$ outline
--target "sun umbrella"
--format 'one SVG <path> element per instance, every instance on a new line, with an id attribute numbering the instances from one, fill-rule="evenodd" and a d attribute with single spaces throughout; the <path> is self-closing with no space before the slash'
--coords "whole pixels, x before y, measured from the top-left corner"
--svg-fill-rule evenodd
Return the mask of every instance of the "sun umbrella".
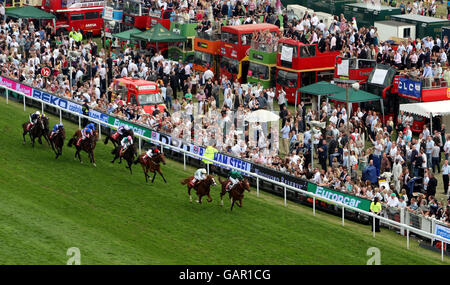
<path id="1" fill-rule="evenodd" d="M 266 122 L 277 121 L 281 118 L 278 115 L 272 112 L 265 110 L 261 110 L 263 109 L 255 111 L 254 111 L 248 114 L 245 118 L 246 121 L 251 122 Z"/>

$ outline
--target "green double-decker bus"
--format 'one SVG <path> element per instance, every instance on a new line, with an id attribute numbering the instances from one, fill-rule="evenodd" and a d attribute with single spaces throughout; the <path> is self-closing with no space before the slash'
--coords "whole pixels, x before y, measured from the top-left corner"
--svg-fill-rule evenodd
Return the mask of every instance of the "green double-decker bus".
<path id="1" fill-rule="evenodd" d="M 168 56 L 170 60 L 178 61 L 180 60 L 184 63 L 192 63 L 194 58 L 193 41 L 197 34 L 196 26 L 199 24 L 195 21 L 187 21 L 183 18 L 175 15 L 173 21 L 171 21 L 170 30 L 171 31 L 186 37 L 188 39 L 184 42 L 169 44 L 168 51 Z"/>
<path id="2" fill-rule="evenodd" d="M 277 42 L 269 43 L 259 43 L 252 40 L 251 46 L 249 50 L 249 70 L 247 78 L 247 82 L 253 84 L 257 84 L 259 81 L 264 89 L 270 88 L 275 86 L 276 67 L 277 51 Z"/>

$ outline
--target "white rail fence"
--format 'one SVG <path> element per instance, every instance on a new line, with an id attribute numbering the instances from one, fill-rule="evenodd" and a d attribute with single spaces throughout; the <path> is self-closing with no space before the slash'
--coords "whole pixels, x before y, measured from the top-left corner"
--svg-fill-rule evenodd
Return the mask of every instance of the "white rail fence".
<path id="1" fill-rule="evenodd" d="M 411 233 L 426 237 L 432 240 L 441 241 L 443 245 L 450 244 L 450 240 L 441 236 L 418 229 L 407 224 L 394 221 L 388 218 L 371 213 L 324 197 L 319 195 L 296 188 L 281 182 L 275 181 L 255 173 L 238 168 L 233 166 L 209 159 L 197 154 L 185 150 L 139 134 L 135 133 L 138 138 L 139 147 L 139 151 L 142 152 L 142 139 L 161 146 L 161 150 L 164 154 L 164 148 L 174 150 L 183 154 L 184 158 L 184 168 L 186 171 L 186 155 L 197 157 L 200 159 L 204 159 L 222 167 L 231 168 L 247 174 L 255 178 L 257 182 L 257 195 L 259 198 L 259 181 L 262 180 L 280 186 L 284 188 L 284 205 L 287 206 L 287 189 L 304 194 L 313 198 L 313 215 L 315 216 L 315 209 L 316 199 L 338 206 L 342 209 L 342 226 L 345 226 L 345 209 L 350 210 L 371 217 L 373 225 L 376 219 L 378 219 L 384 224 L 394 228 L 399 229 L 403 234 L 405 230 L 407 239 L 406 246 L 409 250 L 410 236 Z M 79 128 L 81 128 L 81 119 L 84 118 L 90 121 L 97 123 L 100 135 L 102 126 L 105 125 L 112 129 L 116 129 L 116 126 L 110 124 L 100 120 L 74 112 L 46 102 L 40 99 L 32 97 L 5 86 L 0 86 L 6 90 L 6 103 L 9 104 L 9 91 L 13 92 L 22 96 L 23 98 L 24 111 L 26 111 L 26 100 L 30 99 L 41 103 L 42 111 L 44 110 L 44 106 L 48 105 L 59 110 L 60 123 L 62 120 L 62 111 L 79 117 Z M 441 260 L 444 261 L 444 246 L 441 246 Z M 372 226 L 373 230 L 374 239 L 376 235 L 374 226 Z"/>

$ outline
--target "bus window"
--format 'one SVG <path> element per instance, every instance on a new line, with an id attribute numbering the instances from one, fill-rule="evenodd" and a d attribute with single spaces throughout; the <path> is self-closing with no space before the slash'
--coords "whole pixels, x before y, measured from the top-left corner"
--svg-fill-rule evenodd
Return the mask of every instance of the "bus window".
<path id="1" fill-rule="evenodd" d="M 355 58 L 350 58 L 349 61 L 349 69 L 357 69 L 357 59 Z"/>
<path id="2" fill-rule="evenodd" d="M 285 71 L 283 70 L 279 70 L 278 73 L 277 79 L 277 83 L 282 86 L 291 87 L 296 87 L 297 85 L 297 73 Z"/>
<path id="3" fill-rule="evenodd" d="M 300 49 L 300 57 L 312 57 L 316 55 L 316 50 L 314 45 L 308 45 L 304 46 L 301 46 Z"/>
<path id="4" fill-rule="evenodd" d="M 278 46 L 278 53 L 281 54 L 283 49 L 282 47 L 285 46 L 289 48 L 292 48 L 293 50 L 292 55 L 293 57 L 297 57 L 297 47 L 293 45 L 291 45 L 280 43 Z"/>
<path id="5" fill-rule="evenodd" d="M 223 32 L 221 36 L 221 40 L 226 43 L 237 45 L 239 41 L 238 35 L 237 34 L 227 33 L 228 32 Z"/>
<path id="6" fill-rule="evenodd" d="M 191 52 L 193 49 L 193 40 L 192 38 L 188 38 L 186 42 L 185 43 L 185 52 Z"/>
<path id="7" fill-rule="evenodd" d="M 84 20 L 84 14 L 72 14 L 70 15 L 70 19 L 71 21 L 80 20 Z"/>
<path id="8" fill-rule="evenodd" d="M 241 45 L 250 45 L 251 43 L 252 35 L 251 33 L 249 34 L 242 34 L 241 37 Z"/>
<path id="9" fill-rule="evenodd" d="M 331 70 L 328 70 L 324 71 L 318 71 L 317 74 L 317 82 L 321 81 L 325 81 L 330 82 L 334 77 L 334 72 Z"/>
<path id="10" fill-rule="evenodd" d="M 258 78 L 262 80 L 268 80 L 269 78 L 269 68 L 268 66 L 252 62 L 250 62 L 249 69 L 250 72 L 251 70 L 251 76 L 255 78 Z"/>
<path id="11" fill-rule="evenodd" d="M 375 67 L 376 63 L 374 60 L 368 60 L 362 59 L 358 59 L 358 67 L 356 68 L 360 69 L 371 68 Z"/>
<path id="12" fill-rule="evenodd" d="M 95 19 L 99 18 L 99 12 L 86 12 L 85 14 L 86 20 L 91 19 Z"/>
<path id="13" fill-rule="evenodd" d="M 300 87 L 301 86 L 307 86 L 315 82 L 315 71 L 310 71 L 312 72 L 302 72 L 300 77 L 301 77 Z"/>
<path id="14" fill-rule="evenodd" d="M 130 104 L 137 105 L 136 95 L 132 94 L 130 97 Z"/>
<path id="15" fill-rule="evenodd" d="M 206 66 L 211 67 L 213 66 L 213 58 L 212 54 L 205 53 L 203 52 L 195 51 L 194 58 L 194 63 L 198 65 L 206 67 Z"/>
<path id="16" fill-rule="evenodd" d="M 67 21 L 67 14 L 63 13 L 56 13 L 57 21 Z"/>
<path id="17" fill-rule="evenodd" d="M 239 61 L 237 60 L 226 57 L 222 57 L 221 62 L 221 68 L 226 70 L 230 73 L 234 74 L 238 74 L 239 70 Z"/>

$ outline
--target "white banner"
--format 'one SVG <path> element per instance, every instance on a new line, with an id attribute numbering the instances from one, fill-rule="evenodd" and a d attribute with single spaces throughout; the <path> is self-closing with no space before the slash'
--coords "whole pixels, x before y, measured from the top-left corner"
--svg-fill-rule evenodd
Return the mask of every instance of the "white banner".
<path id="1" fill-rule="evenodd" d="M 282 46 L 281 60 L 284 61 L 292 62 L 293 53 L 293 49 L 292 47 Z"/>

